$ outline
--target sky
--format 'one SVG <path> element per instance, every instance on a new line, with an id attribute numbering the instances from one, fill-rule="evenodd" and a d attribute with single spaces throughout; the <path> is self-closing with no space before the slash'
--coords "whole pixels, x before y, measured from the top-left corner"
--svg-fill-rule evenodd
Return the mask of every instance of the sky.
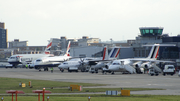
<path id="1" fill-rule="evenodd" d="M 164 27 L 163 33 L 169 33 L 170 36 L 175 36 L 180 34 L 180 0 L 0 0 L 0 22 L 5 22 L 5 28 L 8 29 L 8 41 L 13 41 L 14 39 L 18 39 L 21 41 L 28 41 L 28 46 L 47 46 L 49 38 L 59 38 L 62 36 L 69 38 L 80 38 L 83 36 L 87 36 L 91 38 L 99 38 L 103 41 L 108 41 L 112 38 L 113 41 L 133 40 L 140 34 L 139 27 Z"/>

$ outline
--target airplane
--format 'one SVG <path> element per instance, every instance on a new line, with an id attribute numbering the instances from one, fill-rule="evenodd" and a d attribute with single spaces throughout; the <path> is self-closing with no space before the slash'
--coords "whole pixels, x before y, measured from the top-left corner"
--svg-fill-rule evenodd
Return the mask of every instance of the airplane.
<path id="1" fill-rule="evenodd" d="M 114 72 L 128 72 L 132 74 L 132 73 L 136 73 L 138 69 L 143 68 L 144 68 L 148 69 L 152 67 L 158 71 L 159 72 L 161 72 L 161 69 L 157 66 L 155 65 L 161 62 L 175 63 L 173 61 L 169 61 L 157 60 L 159 49 L 160 46 L 174 46 L 176 45 L 168 44 L 154 44 L 153 46 L 151 45 L 143 45 L 146 46 L 152 46 L 151 50 L 148 56 L 149 57 L 143 58 L 132 58 L 122 59 L 114 60 L 110 65 L 106 65 L 103 74 L 106 70 L 107 71 L 112 74 L 114 74 Z"/>
<path id="2" fill-rule="evenodd" d="M 78 58 L 72 59 L 71 60 L 63 62 L 63 63 L 58 66 L 58 67 L 62 73 L 63 71 L 64 73 L 64 69 L 67 69 L 68 71 L 69 72 L 74 71 L 78 72 L 78 69 L 81 69 L 81 72 L 84 72 L 88 70 L 88 62 L 95 59 L 96 58 L 85 57 L 87 58 L 80 58 L 82 57 Z"/>
<path id="3" fill-rule="evenodd" d="M 74 71 L 78 72 L 78 69 L 80 69 L 82 73 L 83 72 L 88 71 L 88 67 L 89 69 L 93 64 L 94 69 L 95 68 L 97 74 L 99 68 L 103 67 L 104 65 L 105 67 L 105 61 L 108 62 L 106 61 L 110 61 L 116 58 L 117 58 L 118 54 L 119 54 L 120 48 L 116 47 L 113 48 L 110 53 L 108 57 L 108 50 L 106 45 L 104 48 L 103 55 L 103 57 L 101 58 L 96 58 L 88 57 L 82 58 L 82 57 L 69 60 L 71 61 L 66 61 L 59 65 L 58 67 L 62 73 L 63 72 L 65 68 L 66 70 L 67 68 L 68 72 Z"/>
<path id="4" fill-rule="evenodd" d="M 42 67 L 43 69 L 44 67 L 44 71 L 48 71 L 48 67 L 56 67 L 61 63 L 70 59 L 71 58 L 73 57 L 71 57 L 69 51 L 70 53 L 70 40 L 67 47 L 67 49 L 66 54 L 64 56 L 60 56 L 48 57 L 43 57 L 39 58 L 34 61 L 34 66 L 36 70 L 37 68 L 40 72 Z"/>
<path id="5" fill-rule="evenodd" d="M 38 58 L 42 57 L 46 57 L 53 56 L 53 54 L 50 54 L 50 50 L 52 45 L 52 40 L 51 38 L 47 46 L 46 47 L 45 51 L 41 54 L 16 54 L 9 57 L 11 58 L 8 58 L 7 62 L 13 66 L 13 67 L 17 68 L 17 65 L 22 64 L 23 64 L 24 67 L 26 64 L 30 64 L 35 60 Z"/>
<path id="6" fill-rule="evenodd" d="M 106 55 L 108 55 L 108 56 L 105 56 L 106 57 L 108 58 L 105 58 L 104 59 L 104 55 L 103 53 L 103 57 L 102 61 L 90 61 L 89 63 L 90 67 L 92 64 L 92 66 L 89 71 L 92 73 L 98 73 L 98 69 L 102 69 L 103 68 L 107 65 L 108 65 L 114 60 L 116 60 L 119 54 L 121 48 L 119 47 L 113 47 L 113 48 L 109 54 L 109 55 L 108 54 L 106 50 Z"/>

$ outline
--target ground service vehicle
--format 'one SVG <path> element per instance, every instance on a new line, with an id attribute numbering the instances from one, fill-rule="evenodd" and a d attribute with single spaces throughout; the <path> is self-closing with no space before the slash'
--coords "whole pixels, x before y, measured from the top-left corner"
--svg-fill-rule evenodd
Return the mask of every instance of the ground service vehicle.
<path id="1" fill-rule="evenodd" d="M 14 66 L 11 64 L 9 64 L 4 67 L 6 68 L 12 68 Z"/>
<path id="2" fill-rule="evenodd" d="M 165 65 L 164 68 L 163 73 L 164 77 L 166 74 L 173 75 L 175 74 L 175 69 L 174 65 Z"/>
<path id="3" fill-rule="evenodd" d="M 152 76 L 154 75 L 158 76 L 159 75 L 159 71 L 158 73 L 154 68 L 150 68 L 148 74 Z"/>
<path id="4" fill-rule="evenodd" d="M 89 70 L 90 73 L 98 73 L 98 70 L 95 70 L 94 66 L 93 68 L 92 66 Z"/>

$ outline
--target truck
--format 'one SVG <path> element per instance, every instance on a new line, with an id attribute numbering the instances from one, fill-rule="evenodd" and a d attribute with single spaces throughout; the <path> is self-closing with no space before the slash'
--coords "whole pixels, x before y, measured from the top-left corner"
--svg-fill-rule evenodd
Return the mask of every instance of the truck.
<path id="1" fill-rule="evenodd" d="M 94 67 L 91 67 L 89 70 L 89 72 L 93 74 L 94 73 L 98 73 L 98 69 L 97 71 Z"/>
<path id="2" fill-rule="evenodd" d="M 74 66 L 68 68 L 68 72 L 70 72 L 74 71 L 78 72 L 78 67 Z"/>
<path id="3" fill-rule="evenodd" d="M 4 67 L 7 68 L 13 68 L 13 65 L 12 64 L 8 64 Z"/>
<path id="4" fill-rule="evenodd" d="M 150 68 L 148 72 L 149 75 L 154 76 L 154 75 L 156 76 L 160 75 L 158 74 L 160 73 L 153 68 Z"/>
<path id="5" fill-rule="evenodd" d="M 176 72 L 175 73 L 175 69 L 174 65 L 165 65 L 164 68 L 163 73 L 164 77 L 166 74 L 169 75 L 173 76 Z"/>

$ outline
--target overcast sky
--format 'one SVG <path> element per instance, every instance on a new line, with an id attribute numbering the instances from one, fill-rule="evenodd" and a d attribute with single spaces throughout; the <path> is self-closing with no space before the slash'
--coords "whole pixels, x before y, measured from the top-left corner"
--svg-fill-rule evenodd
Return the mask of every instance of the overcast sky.
<path id="1" fill-rule="evenodd" d="M 111 37 L 115 41 L 119 41 L 123 40 L 134 39 L 140 32 L 138 27 L 164 27 L 163 33 L 169 33 L 170 36 L 175 36 L 180 34 L 180 0 L 0 0 L 0 22 L 5 22 L 5 28 L 8 29 L 8 41 L 12 41 L 15 39 L 20 39 L 20 41 L 28 41 L 29 46 L 43 46 L 47 45 L 47 41 L 51 38 L 60 38 L 61 36 L 65 36 L 68 38 L 80 38 L 83 36 L 88 36 L 94 38 L 99 38 L 103 41 L 109 41 Z"/>

